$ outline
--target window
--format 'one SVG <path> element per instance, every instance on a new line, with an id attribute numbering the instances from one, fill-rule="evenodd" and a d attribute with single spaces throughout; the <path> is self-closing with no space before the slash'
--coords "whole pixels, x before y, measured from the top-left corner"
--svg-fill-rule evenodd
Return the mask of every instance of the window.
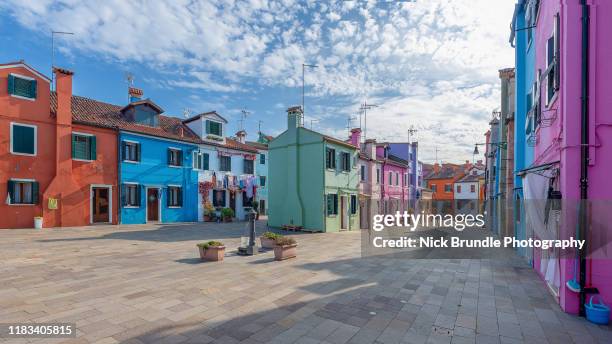
<path id="1" fill-rule="evenodd" d="M 432 184 L 431 187 L 432 191 L 435 192 L 437 191 L 437 186 L 436 184 Z"/>
<path id="2" fill-rule="evenodd" d="M 225 190 L 213 190 L 213 206 L 216 207 L 225 207 Z"/>
<path id="3" fill-rule="evenodd" d="M 380 182 L 380 168 L 377 168 L 376 171 L 376 183 L 379 184 Z"/>
<path id="4" fill-rule="evenodd" d="M 92 135 L 76 133 L 72 133 L 72 159 L 83 160 L 96 160 L 96 137 Z"/>
<path id="5" fill-rule="evenodd" d="M 367 181 L 366 180 L 366 167 L 365 165 L 361 165 L 360 168 L 360 180 L 363 182 Z"/>
<path id="6" fill-rule="evenodd" d="M 37 92 L 37 83 L 35 79 L 28 77 L 15 74 L 9 74 L 8 79 L 8 93 L 14 96 L 21 97 L 29 99 L 35 99 Z"/>
<path id="7" fill-rule="evenodd" d="M 222 124 L 218 122 L 207 120 L 206 121 L 206 133 L 218 136 L 222 136 Z"/>
<path id="8" fill-rule="evenodd" d="M 444 191 L 447 192 L 452 192 L 452 188 L 451 184 L 445 184 L 445 186 Z"/>
<path id="9" fill-rule="evenodd" d="M 243 173 L 248 174 L 253 174 L 254 172 L 254 161 L 249 159 L 244 159 L 243 166 Z"/>
<path id="10" fill-rule="evenodd" d="M 209 155 L 208 153 L 198 152 L 194 152 L 193 155 L 193 167 L 194 169 L 203 170 L 209 170 Z"/>
<path id="11" fill-rule="evenodd" d="M 265 165 L 266 161 L 266 157 L 265 154 L 260 154 L 260 163 L 261 165 Z"/>
<path id="12" fill-rule="evenodd" d="M 346 172 L 350 171 L 351 167 L 350 154 L 351 153 L 343 152 L 341 153 L 341 157 L 342 171 Z"/>
<path id="13" fill-rule="evenodd" d="M 408 185 L 407 178 L 407 174 L 403 174 L 403 185 L 406 186 Z"/>
<path id="14" fill-rule="evenodd" d="M 357 196 L 355 195 L 351 195 L 350 198 L 350 213 L 354 215 L 355 214 L 357 213 Z"/>
<path id="15" fill-rule="evenodd" d="M 547 41 L 547 73 L 547 104 L 549 104 L 559 88 L 559 40 L 559 14 L 556 14 L 554 18 L 553 31 L 552 36 Z"/>
<path id="16" fill-rule="evenodd" d="M 457 185 L 456 187 L 456 191 L 457 193 L 461 193 L 461 185 Z"/>
<path id="17" fill-rule="evenodd" d="M 122 189 L 122 202 L 123 206 L 128 207 L 140 207 L 140 188 L 138 184 L 123 184 Z"/>
<path id="18" fill-rule="evenodd" d="M 399 186 L 399 173 L 396 172 L 395 174 L 395 178 L 396 186 Z"/>
<path id="19" fill-rule="evenodd" d="M 335 149 L 331 148 L 326 148 L 326 168 L 329 169 L 334 169 L 336 168 Z"/>
<path id="20" fill-rule="evenodd" d="M 168 186 L 167 191 L 167 203 L 168 207 L 181 207 L 182 205 L 182 188 L 178 186 Z"/>
<path id="21" fill-rule="evenodd" d="M 338 214 L 338 195 L 336 194 L 328 194 L 327 197 L 327 215 L 329 216 Z"/>
<path id="22" fill-rule="evenodd" d="M 11 123 L 10 130 L 11 141 L 10 142 L 10 150 L 12 154 L 23 155 L 28 155 L 35 156 L 37 153 L 37 126 L 33 125 L 20 124 L 16 123 Z"/>
<path id="23" fill-rule="evenodd" d="M 38 182 L 26 180 L 8 180 L 7 184 L 8 196 L 8 204 L 38 204 L 39 200 L 39 186 Z"/>
<path id="24" fill-rule="evenodd" d="M 220 171 L 231 171 L 231 157 L 229 156 L 220 156 L 219 159 L 220 167 Z"/>
<path id="25" fill-rule="evenodd" d="M 391 172 L 389 172 L 388 177 L 388 185 L 392 185 L 393 173 Z"/>
<path id="26" fill-rule="evenodd" d="M 168 151 L 168 165 L 171 166 L 176 166 L 174 167 L 182 166 L 182 150 L 174 148 L 169 148 Z"/>
<path id="27" fill-rule="evenodd" d="M 135 162 L 139 162 L 140 160 L 140 144 L 136 142 L 127 141 L 123 141 L 122 143 L 123 147 L 122 149 L 123 153 L 123 159 L 124 161 Z"/>
<path id="28" fill-rule="evenodd" d="M 261 176 L 259 177 L 260 181 L 260 185 L 261 187 L 265 187 L 266 181 L 266 176 Z"/>
<path id="29" fill-rule="evenodd" d="M 471 193 L 475 193 L 476 191 L 476 187 L 475 185 L 471 185 L 470 187 L 470 191 Z"/>

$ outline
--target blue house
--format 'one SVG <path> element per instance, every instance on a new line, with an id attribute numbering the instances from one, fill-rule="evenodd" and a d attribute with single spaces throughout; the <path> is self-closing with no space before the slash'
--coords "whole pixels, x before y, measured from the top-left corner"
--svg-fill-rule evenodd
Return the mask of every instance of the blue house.
<path id="1" fill-rule="evenodd" d="M 198 149 L 199 138 L 177 118 L 160 115 L 164 111 L 149 99 L 141 100 L 137 96 L 142 94 L 141 90 L 135 94 L 131 94 L 132 100 L 128 105 L 119 110 L 118 116 L 120 120 L 119 145 L 120 152 L 119 156 L 120 214 L 120 223 L 125 224 L 143 224 L 149 222 L 194 222 L 198 220 L 198 188 L 198 172 L 193 170 L 193 152 Z"/>
<path id="2" fill-rule="evenodd" d="M 536 87 L 535 58 L 536 54 L 535 31 L 538 10 L 537 3 L 533 1 L 519 0 L 515 6 L 510 35 L 510 43 L 515 49 L 515 105 L 514 150 L 514 193 L 513 197 L 516 205 L 522 205 L 523 196 L 522 179 L 517 172 L 529 167 L 533 162 L 534 155 L 533 132 L 533 118 L 532 114 L 535 104 L 537 85 Z M 525 212 L 521 207 L 514 207 L 515 236 L 519 239 L 525 239 Z M 519 253 L 524 254 L 520 249 Z"/>

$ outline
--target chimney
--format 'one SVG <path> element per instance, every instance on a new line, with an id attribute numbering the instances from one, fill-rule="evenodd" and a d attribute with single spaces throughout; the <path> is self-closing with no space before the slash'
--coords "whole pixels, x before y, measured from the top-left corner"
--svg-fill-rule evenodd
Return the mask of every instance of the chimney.
<path id="1" fill-rule="evenodd" d="M 440 172 L 440 166 L 437 162 L 433 165 L 433 169 L 436 174 Z"/>
<path id="2" fill-rule="evenodd" d="M 139 101 L 142 99 L 143 95 L 143 90 L 138 88 L 130 87 L 128 89 L 129 100 L 131 104 L 133 102 Z"/>
<path id="3" fill-rule="evenodd" d="M 72 80 L 73 72 L 62 68 L 54 67 L 53 71 L 55 75 L 56 85 L 56 97 L 57 101 L 56 116 L 56 120 L 57 124 L 66 125 L 70 125 L 72 121 L 71 108 L 72 86 Z"/>
<path id="4" fill-rule="evenodd" d="M 361 134 L 361 129 L 359 128 L 353 128 L 351 131 L 350 139 L 350 143 L 354 146 L 358 148 L 360 148 Z"/>
<path id="5" fill-rule="evenodd" d="M 377 158 L 376 153 L 376 140 L 374 139 L 366 139 L 365 143 L 365 147 L 366 155 L 371 158 L 374 159 L 376 159 Z"/>
<path id="6" fill-rule="evenodd" d="M 239 142 L 244 144 L 246 141 L 246 135 L 247 135 L 246 131 L 242 130 L 239 131 L 235 134 Z"/>
<path id="7" fill-rule="evenodd" d="M 287 119 L 288 129 L 297 128 L 302 126 L 302 122 L 303 112 L 301 106 L 294 106 L 287 109 Z"/>
<path id="8" fill-rule="evenodd" d="M 184 129 L 181 125 L 178 129 L 179 135 L 180 137 L 184 137 Z"/>

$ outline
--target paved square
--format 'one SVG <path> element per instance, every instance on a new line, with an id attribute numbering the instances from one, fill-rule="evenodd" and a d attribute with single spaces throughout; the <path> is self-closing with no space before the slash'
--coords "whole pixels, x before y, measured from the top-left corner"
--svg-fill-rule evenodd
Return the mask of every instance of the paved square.
<path id="1" fill-rule="evenodd" d="M 298 258 L 280 262 L 273 261 L 273 252 L 251 257 L 236 256 L 234 252 L 247 228 L 245 223 L 195 224 L 104 226 L 50 230 L 1 230 L 0 238 L 0 322 L 76 322 L 78 339 L 23 339 L 10 342 L 61 343 L 447 343 L 612 343 L 612 333 L 609 327 L 600 327 L 562 312 L 531 268 L 517 260 L 501 261 L 448 259 L 437 260 L 360 257 L 360 235 L 356 232 L 298 235 Z M 195 243 L 214 239 L 224 242 L 228 248 L 224 263 L 200 263 Z M 258 223 L 260 234 L 265 225 Z"/>

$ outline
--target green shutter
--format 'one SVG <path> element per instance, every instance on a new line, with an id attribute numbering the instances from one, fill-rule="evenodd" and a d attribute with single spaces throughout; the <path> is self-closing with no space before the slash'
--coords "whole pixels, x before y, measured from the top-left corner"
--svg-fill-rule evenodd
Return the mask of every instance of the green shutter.
<path id="1" fill-rule="evenodd" d="M 136 161 L 139 162 L 141 161 L 141 147 L 140 143 L 137 143 L 136 146 Z"/>
<path id="2" fill-rule="evenodd" d="M 17 153 L 30 154 L 35 154 L 35 147 L 34 143 L 35 139 L 35 129 L 31 127 L 14 124 L 12 128 L 12 135 L 11 139 L 13 144 L 13 152 Z"/>
<path id="3" fill-rule="evenodd" d="M 205 170 L 209 170 L 209 154 L 205 153 L 203 155 L 203 169 Z"/>
<path id="4" fill-rule="evenodd" d="M 90 160 L 95 160 L 97 159 L 96 148 L 97 144 L 96 143 L 96 138 L 95 136 L 91 136 L 90 138 L 89 136 L 90 144 Z"/>
<path id="5" fill-rule="evenodd" d="M 332 195 L 334 196 L 334 214 L 337 215 L 338 213 L 338 195 L 336 194 Z"/>
<path id="6" fill-rule="evenodd" d="M 332 196 L 333 195 L 329 194 L 327 196 L 327 215 L 332 215 L 333 209 L 333 203 Z"/>
<path id="7" fill-rule="evenodd" d="M 13 75 L 9 74 L 8 77 L 8 87 L 7 87 L 9 95 L 10 94 L 15 94 L 15 78 Z"/>
<path id="8" fill-rule="evenodd" d="M 39 202 L 39 183 L 37 182 L 32 182 L 32 204 L 38 204 Z"/>
<path id="9" fill-rule="evenodd" d="M 71 155 L 73 159 L 77 158 L 76 155 L 76 135 L 74 134 L 71 135 L 72 141 L 72 145 L 71 143 L 72 151 L 72 155 Z"/>
<path id="10" fill-rule="evenodd" d="M 209 134 L 211 133 L 211 127 L 210 123 L 212 123 L 208 120 L 206 120 L 206 133 Z"/>
<path id="11" fill-rule="evenodd" d="M 14 202 L 14 186 L 15 182 L 11 180 L 8 180 L 7 183 L 7 191 L 10 198 L 10 203 L 13 204 Z"/>
<path id="12" fill-rule="evenodd" d="M 36 98 L 37 92 L 37 82 L 36 80 L 32 80 L 30 83 L 30 97 L 32 98 Z"/>

